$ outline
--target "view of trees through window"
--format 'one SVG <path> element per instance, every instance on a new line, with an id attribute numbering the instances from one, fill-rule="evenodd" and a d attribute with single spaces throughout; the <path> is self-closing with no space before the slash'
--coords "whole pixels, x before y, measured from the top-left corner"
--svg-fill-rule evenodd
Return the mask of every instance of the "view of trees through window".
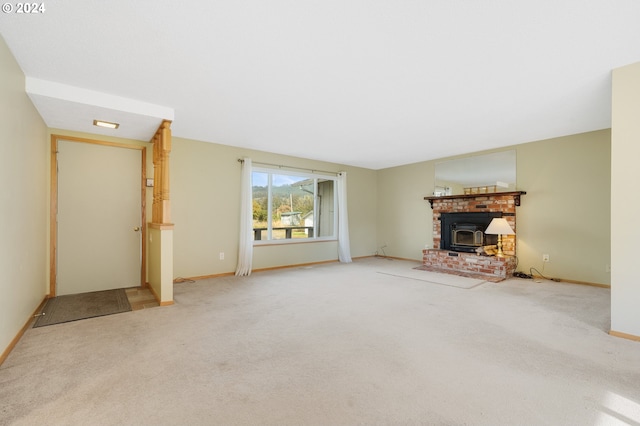
<path id="1" fill-rule="evenodd" d="M 324 225 L 329 229 L 324 230 L 322 224 L 319 220 L 322 215 L 333 214 L 333 181 L 323 179 L 319 186 L 318 178 L 288 174 L 279 174 L 260 171 L 254 171 L 252 175 L 253 210 L 253 218 L 254 240 L 269 240 L 311 238 L 322 236 L 330 236 L 333 232 L 333 218 L 328 222 L 330 226 Z M 328 194 L 331 199 L 325 201 L 324 193 Z M 330 187 L 331 191 L 326 190 Z"/>

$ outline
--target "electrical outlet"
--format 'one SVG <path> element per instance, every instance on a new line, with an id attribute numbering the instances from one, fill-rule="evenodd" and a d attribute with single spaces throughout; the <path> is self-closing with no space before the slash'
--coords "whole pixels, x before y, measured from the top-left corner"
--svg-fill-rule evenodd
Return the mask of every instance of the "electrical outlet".
<path id="1" fill-rule="evenodd" d="M 225 253 L 224 252 L 220 252 L 219 254 L 219 258 L 220 260 L 224 260 L 225 256 Z"/>
<path id="2" fill-rule="evenodd" d="M 550 262 L 550 258 L 549 254 L 543 254 L 542 257 L 542 261 L 545 262 Z"/>

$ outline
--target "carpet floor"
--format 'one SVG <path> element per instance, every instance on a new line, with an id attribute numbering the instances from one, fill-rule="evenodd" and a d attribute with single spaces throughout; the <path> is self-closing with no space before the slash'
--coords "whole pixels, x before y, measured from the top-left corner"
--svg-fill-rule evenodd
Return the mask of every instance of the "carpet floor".
<path id="1" fill-rule="evenodd" d="M 608 336 L 610 296 L 609 289 L 561 283 L 515 279 L 462 288 L 401 276 L 417 263 L 368 257 L 349 264 L 328 264 L 254 273 L 249 277 L 222 277 L 174 285 L 175 305 L 29 329 L 0 368 L 0 425 L 177 425 L 593 425 L 640 424 L 640 343 Z"/>
<path id="2" fill-rule="evenodd" d="M 430 271 L 419 268 L 415 268 L 409 269 L 403 268 L 400 270 L 394 271 L 378 272 L 381 273 L 386 274 L 422 281 L 433 284 L 449 286 L 466 289 L 470 289 L 486 283 L 488 281 L 484 278 L 477 278 L 467 277 L 451 274 Z"/>

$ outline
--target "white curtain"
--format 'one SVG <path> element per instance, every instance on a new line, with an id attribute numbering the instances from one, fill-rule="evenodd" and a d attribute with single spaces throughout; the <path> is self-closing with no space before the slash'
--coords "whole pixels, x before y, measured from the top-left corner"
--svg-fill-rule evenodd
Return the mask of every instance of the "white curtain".
<path id="1" fill-rule="evenodd" d="M 242 163 L 240 217 L 240 228 L 239 249 L 237 269 L 234 275 L 250 275 L 252 267 L 253 243 L 252 234 L 253 230 L 252 193 L 252 185 L 251 181 L 252 175 L 252 163 L 251 159 L 245 157 Z"/>
<path id="2" fill-rule="evenodd" d="M 337 184 L 338 206 L 338 254 L 340 262 L 349 263 L 352 261 L 350 251 L 350 247 L 348 223 L 347 192 L 347 172 L 340 172 L 338 175 Z"/>

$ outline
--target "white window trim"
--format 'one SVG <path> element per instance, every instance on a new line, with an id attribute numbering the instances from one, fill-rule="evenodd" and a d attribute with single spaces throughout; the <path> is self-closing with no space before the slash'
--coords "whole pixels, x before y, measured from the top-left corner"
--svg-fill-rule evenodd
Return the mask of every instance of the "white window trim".
<path id="1" fill-rule="evenodd" d="M 282 169 L 277 167 L 259 166 L 253 166 L 252 173 L 268 173 L 268 204 L 267 221 L 268 227 L 266 240 L 253 240 L 253 246 L 259 246 L 290 244 L 298 244 L 322 242 L 333 241 L 337 241 L 338 217 L 337 181 L 338 179 L 336 175 Z M 271 239 L 272 235 L 271 223 L 272 223 L 271 199 L 272 183 L 272 175 L 286 175 L 314 179 L 314 228 L 317 228 L 317 221 L 319 216 L 317 211 L 318 207 L 316 203 L 317 199 L 318 179 L 328 179 L 334 181 L 333 201 L 334 205 L 333 218 L 333 235 L 321 237 L 315 236 L 311 238 Z"/>

